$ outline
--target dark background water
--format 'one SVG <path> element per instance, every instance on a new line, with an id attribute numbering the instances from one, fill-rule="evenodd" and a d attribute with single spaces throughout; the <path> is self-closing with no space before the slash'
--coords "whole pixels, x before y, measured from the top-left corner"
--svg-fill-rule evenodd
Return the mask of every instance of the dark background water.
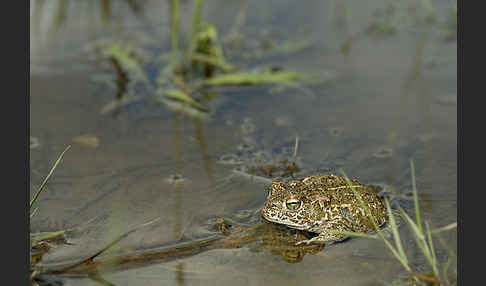
<path id="1" fill-rule="evenodd" d="M 30 135 L 39 141 L 39 146 L 30 149 L 31 194 L 32 195 L 62 150 L 72 144 L 38 202 L 39 210 L 31 222 L 31 232 L 47 231 L 79 225 L 92 218 L 100 218 L 81 236 L 73 238 L 75 246 L 60 249 L 45 260 L 62 261 L 92 251 L 134 226 L 157 217 L 161 220 L 153 227 L 126 238 L 119 247 L 147 247 L 202 234 L 198 224 L 202 217 L 222 216 L 261 206 L 265 199 L 264 184 L 248 181 L 228 181 L 232 169 L 216 162 L 223 153 L 233 152 L 245 136 L 253 138 L 260 149 L 271 150 L 277 146 L 293 147 L 295 135 L 299 137 L 299 159 L 307 173 L 342 170 L 366 183 L 378 182 L 387 183 L 402 193 L 411 190 L 410 159 L 415 161 L 417 184 L 425 217 L 436 228 L 456 221 L 457 168 L 456 79 L 456 40 L 447 38 L 447 32 L 455 29 L 449 1 L 430 1 L 436 20 L 427 22 L 430 12 L 421 0 L 398 3 L 382 1 L 290 1 L 206 1 L 203 5 L 203 20 L 215 24 L 221 39 L 237 30 L 257 46 L 265 40 L 275 44 L 311 38 L 312 43 L 304 49 L 291 53 L 271 53 L 256 59 L 232 59 L 247 69 L 273 64 L 304 72 L 327 71 L 334 75 L 328 82 L 309 87 L 310 94 L 298 89 L 288 89 L 275 94 L 267 87 L 222 90 L 211 103 L 212 111 L 210 120 L 198 121 L 177 114 L 150 101 L 142 101 L 122 109 L 116 114 L 100 112 L 116 95 L 112 75 L 94 59 L 93 44 L 111 40 L 133 46 L 142 52 L 149 73 L 156 74 L 165 67 L 158 63 L 160 55 L 170 51 L 170 1 L 31 1 Z M 234 250 L 215 250 L 182 260 L 106 275 L 106 279 L 118 285 L 153 285 L 182 283 L 188 285 L 256 285 L 305 283 L 309 285 L 375 285 L 380 280 L 391 281 L 403 273 L 398 263 L 380 241 L 356 239 L 315 255 L 306 256 L 301 263 L 289 264 L 269 253 L 254 253 L 245 248 Z M 180 1 L 181 29 L 186 38 L 190 32 L 193 5 L 192 1 Z M 365 29 L 379 20 L 386 21 L 398 30 L 392 35 L 362 33 Z M 97 137 L 100 145 L 94 147 L 74 142 L 73 138 L 87 135 Z M 418 265 L 424 264 L 410 238 L 406 240 L 407 250 Z M 451 249 L 456 250 L 456 231 L 452 230 L 441 235 Z M 179 173 L 186 179 L 179 189 L 169 183 L 168 177 Z M 90 280 L 66 280 L 66 285 L 93 285 Z M 254 130 L 245 135 L 241 128 L 245 122 L 252 122 Z M 234 24 L 239 15 L 246 15 L 243 25 Z"/>

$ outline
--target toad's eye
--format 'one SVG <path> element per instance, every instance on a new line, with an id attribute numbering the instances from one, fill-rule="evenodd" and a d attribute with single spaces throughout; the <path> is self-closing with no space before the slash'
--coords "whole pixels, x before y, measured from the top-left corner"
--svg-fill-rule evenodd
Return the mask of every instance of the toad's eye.
<path id="1" fill-rule="evenodd" d="M 297 210 L 301 207 L 302 203 L 299 199 L 295 198 L 289 198 L 285 203 L 287 209 L 290 210 Z"/>

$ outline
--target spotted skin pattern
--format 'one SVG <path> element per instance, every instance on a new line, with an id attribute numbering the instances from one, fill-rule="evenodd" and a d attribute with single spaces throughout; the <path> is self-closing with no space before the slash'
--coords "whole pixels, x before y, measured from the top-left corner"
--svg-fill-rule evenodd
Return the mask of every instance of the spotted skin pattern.
<path id="1" fill-rule="evenodd" d="M 335 231 L 345 231 L 367 233 L 375 230 L 373 223 L 360 203 L 358 198 L 343 177 L 330 174 L 322 174 L 307 177 L 302 180 L 293 181 L 286 183 L 278 181 L 272 183 L 268 189 L 268 195 L 267 200 L 262 210 L 262 215 L 267 221 L 285 225 L 291 228 L 317 233 L 316 237 L 298 242 L 298 244 L 304 243 L 308 244 L 313 242 L 320 243 L 344 240 L 346 236 Z M 385 224 L 387 216 L 385 207 L 381 199 L 371 188 L 360 183 L 356 180 L 351 180 L 351 184 L 358 193 L 374 218 L 378 226 Z"/>

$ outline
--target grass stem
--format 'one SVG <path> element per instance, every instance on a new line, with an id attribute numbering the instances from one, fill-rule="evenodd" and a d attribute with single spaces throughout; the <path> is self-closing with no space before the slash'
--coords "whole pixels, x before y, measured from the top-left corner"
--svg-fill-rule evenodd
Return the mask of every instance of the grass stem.
<path id="1" fill-rule="evenodd" d="M 413 195 L 415 211 L 416 219 L 416 224 L 420 233 L 423 233 L 423 231 L 420 214 L 419 204 L 417 191 L 415 173 L 415 169 L 413 159 L 410 159 L 411 175 L 412 179 L 413 191 Z"/>
<path id="2" fill-rule="evenodd" d="M 177 67 L 178 63 L 178 43 L 179 15 L 179 1 L 177 0 L 173 0 L 172 3 L 172 10 L 171 14 L 172 22 L 171 31 L 171 35 L 172 53 L 171 58 L 172 70 L 175 71 Z"/>
<path id="3" fill-rule="evenodd" d="M 62 159 L 66 151 L 70 149 L 71 148 L 70 144 L 69 146 L 67 146 L 65 150 L 61 153 L 59 157 L 42 183 L 38 190 L 34 195 L 30 202 L 30 209 L 32 209 L 32 207 L 35 202 L 47 183 L 49 179 L 53 173 L 55 169 Z"/>

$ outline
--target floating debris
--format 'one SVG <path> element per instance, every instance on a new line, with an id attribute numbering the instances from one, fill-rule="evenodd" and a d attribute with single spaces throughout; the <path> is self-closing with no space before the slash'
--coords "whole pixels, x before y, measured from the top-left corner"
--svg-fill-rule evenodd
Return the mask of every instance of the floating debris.
<path id="1" fill-rule="evenodd" d="M 36 137 L 30 136 L 30 149 L 34 149 L 39 147 L 40 146 L 40 142 L 38 138 Z"/>
<path id="2" fill-rule="evenodd" d="M 244 162 L 235 154 L 230 153 L 228 154 L 224 154 L 219 158 L 217 162 L 221 164 L 225 164 L 232 165 L 242 164 Z"/>
<path id="3" fill-rule="evenodd" d="M 388 147 L 383 147 L 372 155 L 377 158 L 388 158 L 392 156 L 393 154 L 392 149 Z"/>
<path id="4" fill-rule="evenodd" d="M 93 148 L 97 148 L 99 146 L 100 142 L 99 138 L 95 136 L 87 135 L 80 135 L 82 136 L 77 136 L 72 139 L 73 142 L 89 147 Z"/>
<path id="5" fill-rule="evenodd" d="M 179 184 L 187 180 L 180 174 L 172 174 L 174 175 L 170 175 L 166 180 L 168 183 L 173 184 Z"/>
<path id="6" fill-rule="evenodd" d="M 329 134 L 332 136 L 337 136 L 335 137 L 342 135 L 343 131 L 343 128 L 339 127 L 334 127 L 329 130 Z"/>

